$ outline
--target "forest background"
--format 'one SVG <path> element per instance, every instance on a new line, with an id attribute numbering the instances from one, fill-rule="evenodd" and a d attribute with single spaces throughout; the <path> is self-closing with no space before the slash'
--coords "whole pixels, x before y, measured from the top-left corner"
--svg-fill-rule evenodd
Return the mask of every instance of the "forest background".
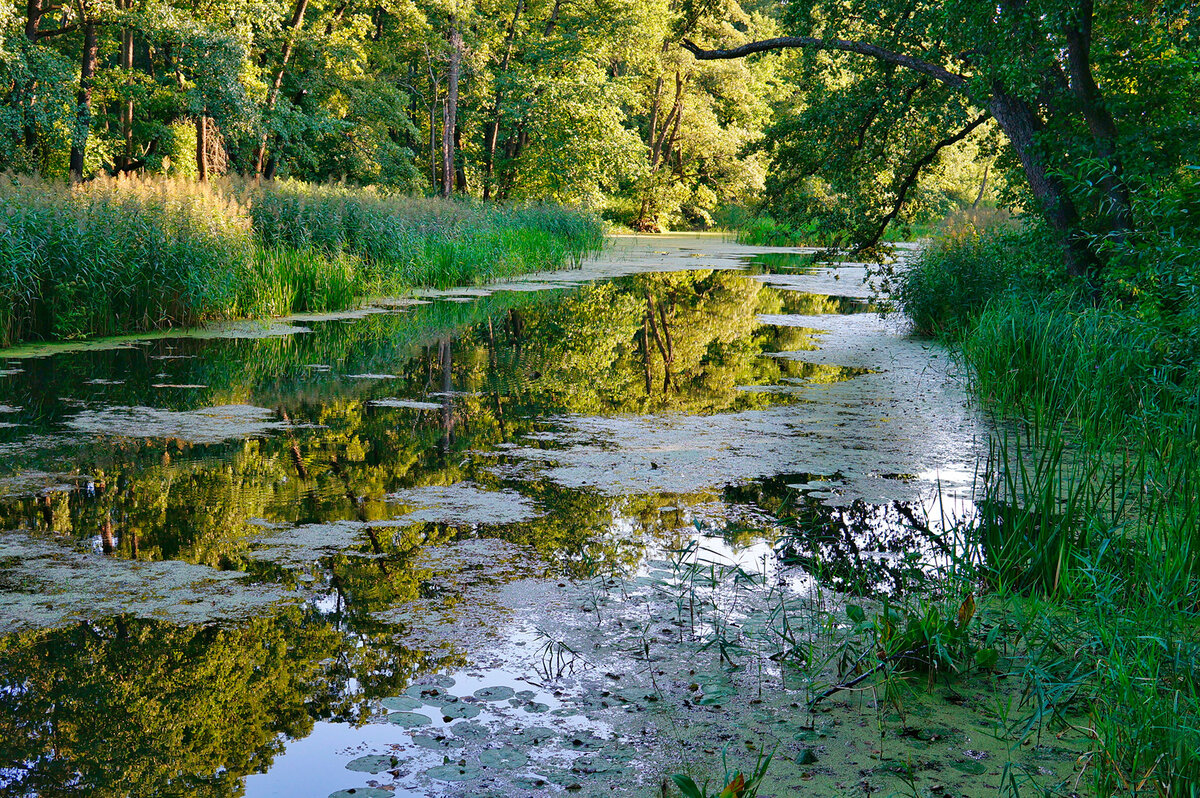
<path id="1" fill-rule="evenodd" d="M 765 2 L 725 3 L 712 7 L 666 0 L 484 0 L 480 2 L 319 0 L 223 0 L 190 2 L 29 0 L 0 7 L 0 168 L 61 178 L 146 173 L 198 178 L 229 174 L 375 185 L 408 192 L 467 194 L 485 199 L 546 200 L 588 207 L 616 223 L 645 231 L 741 224 L 747 207 L 758 210 L 765 191 L 773 215 L 833 242 L 868 201 L 867 216 L 876 227 L 891 209 L 910 168 L 944 132 L 945 120 L 900 107 L 912 88 L 904 75 L 883 76 L 865 60 L 776 53 L 751 60 L 699 61 L 678 44 L 683 36 L 730 46 L 780 35 L 797 9 Z M 981 128 L 926 164 L 892 227 L 935 221 L 954 208 L 996 203 L 1008 191 L 995 133 Z M 885 93 L 839 121 L 829 101 L 848 103 L 877 87 Z M 850 158 L 833 172 L 817 174 L 840 137 Z"/>

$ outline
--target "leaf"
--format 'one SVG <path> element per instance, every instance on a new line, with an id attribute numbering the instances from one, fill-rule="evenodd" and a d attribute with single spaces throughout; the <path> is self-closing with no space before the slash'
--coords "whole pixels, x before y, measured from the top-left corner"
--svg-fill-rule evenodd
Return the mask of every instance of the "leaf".
<path id="1" fill-rule="evenodd" d="M 700 789 L 690 777 L 680 774 L 676 774 L 670 777 L 685 798 L 705 798 Z"/>
<path id="2" fill-rule="evenodd" d="M 975 614 L 975 602 L 972 594 L 968 594 L 958 611 L 957 619 L 959 628 L 964 629 Z"/>
<path id="3" fill-rule="evenodd" d="M 857 624 L 863 623 L 866 619 L 865 612 L 861 606 L 852 604 L 846 606 L 846 614 L 850 620 Z"/>
<path id="4" fill-rule="evenodd" d="M 746 786 L 744 776 L 739 772 L 720 793 L 718 798 L 741 798 L 745 791 Z"/>
<path id="5" fill-rule="evenodd" d="M 982 669 L 991 669 L 997 664 L 999 657 L 998 651 L 994 648 L 987 648 L 976 651 L 975 658 L 977 666 Z"/>

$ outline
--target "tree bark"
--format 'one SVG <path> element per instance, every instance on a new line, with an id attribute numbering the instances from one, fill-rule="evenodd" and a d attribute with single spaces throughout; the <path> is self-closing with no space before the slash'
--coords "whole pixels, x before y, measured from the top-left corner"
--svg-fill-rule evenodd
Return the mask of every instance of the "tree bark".
<path id="1" fill-rule="evenodd" d="M 1043 215 L 1054 231 L 1063 250 L 1068 274 L 1081 277 L 1092 276 L 1098 267 L 1095 257 L 1079 236 L 1079 214 L 1062 180 L 1051 171 L 1037 142 L 1037 135 L 1044 126 L 1033 108 L 1023 99 L 1008 94 L 994 86 L 988 109 L 1007 136 L 1019 159 L 1031 191 L 1041 207 Z"/>
<path id="2" fill-rule="evenodd" d="M 275 74 L 263 111 L 264 117 L 270 113 L 278 99 L 287 65 L 294 50 L 296 36 L 303 22 L 309 0 L 296 0 L 292 16 L 289 22 L 289 30 L 281 54 L 281 62 Z M 261 175 L 263 171 L 268 134 L 265 130 L 261 135 L 254 153 L 255 173 Z"/>
<path id="3" fill-rule="evenodd" d="M 1122 242 L 1133 228 L 1130 193 L 1122 174 L 1122 165 L 1117 146 L 1118 133 L 1115 121 L 1106 106 L 1091 69 L 1090 53 L 1092 38 L 1093 0 L 1082 0 L 1077 20 L 1067 26 L 1068 62 L 1069 85 L 1084 117 L 1095 144 L 1097 155 L 1107 163 L 1107 168 L 1101 178 L 1101 186 L 1106 196 L 1106 216 L 1111 237 Z"/>
<path id="4" fill-rule="evenodd" d="M 84 162 L 91 121 L 91 97 L 98 52 L 97 22 L 93 19 L 88 19 L 83 23 L 84 37 L 81 59 L 81 71 L 77 102 L 76 122 L 69 159 L 69 174 L 72 182 L 79 182 L 83 179 Z"/>
<path id="5" fill-rule="evenodd" d="M 450 48 L 447 78 L 447 92 L 443 118 L 442 143 L 442 197 L 450 198 L 454 189 L 455 132 L 457 121 L 458 86 L 463 44 L 462 35 L 456 23 L 452 18 L 448 38 Z"/>

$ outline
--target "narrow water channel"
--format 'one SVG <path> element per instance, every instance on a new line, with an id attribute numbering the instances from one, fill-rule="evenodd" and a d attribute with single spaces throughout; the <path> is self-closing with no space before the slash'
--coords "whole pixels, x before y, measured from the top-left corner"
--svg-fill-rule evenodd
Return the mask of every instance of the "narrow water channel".
<path id="1" fill-rule="evenodd" d="M 823 670 L 813 654 L 827 604 L 905 595 L 946 555 L 939 522 L 967 507 L 982 431 L 943 352 L 906 336 L 902 320 L 877 312 L 860 265 L 816 265 L 808 254 L 736 245 L 715 236 L 624 237 L 582 268 L 480 289 L 427 293 L 345 314 L 230 325 L 193 333 L 11 351 L 0 355 L 0 673 L 0 795 L 374 796 L 659 795 L 670 773 L 720 776 L 722 756 L 743 769 L 776 752 L 762 795 L 789 795 L 813 780 L 849 795 L 901 788 L 882 761 L 936 758 L 950 786 L 983 794 L 1002 775 L 981 721 L 928 716 L 894 741 L 878 731 L 877 695 L 804 710 Z M 1028 751 L 1049 774 L 1065 753 Z"/>

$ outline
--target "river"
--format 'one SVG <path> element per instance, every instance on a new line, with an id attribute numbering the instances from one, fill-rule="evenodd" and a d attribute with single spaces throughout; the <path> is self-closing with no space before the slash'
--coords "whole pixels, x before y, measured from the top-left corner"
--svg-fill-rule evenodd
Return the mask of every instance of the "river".
<path id="1" fill-rule="evenodd" d="M 1004 753 L 977 712 L 859 692 L 811 707 L 808 702 L 839 677 L 847 601 L 872 606 L 918 594 L 928 574 L 947 568 L 956 544 L 946 531 L 969 510 L 975 467 L 987 436 L 944 351 L 908 336 L 903 320 L 876 307 L 861 264 L 816 264 L 810 252 L 741 246 L 717 235 L 621 237 L 583 267 L 475 289 L 427 291 L 348 312 L 0 352 L 0 639 L 0 795 L 201 796 L 660 795 L 672 773 L 721 779 L 723 759 L 746 772 L 774 752 L 762 795 L 893 792 L 931 761 L 921 777 L 970 794 L 994 794 L 1009 762 L 1057 774 L 1072 758 L 1056 748 Z"/>

